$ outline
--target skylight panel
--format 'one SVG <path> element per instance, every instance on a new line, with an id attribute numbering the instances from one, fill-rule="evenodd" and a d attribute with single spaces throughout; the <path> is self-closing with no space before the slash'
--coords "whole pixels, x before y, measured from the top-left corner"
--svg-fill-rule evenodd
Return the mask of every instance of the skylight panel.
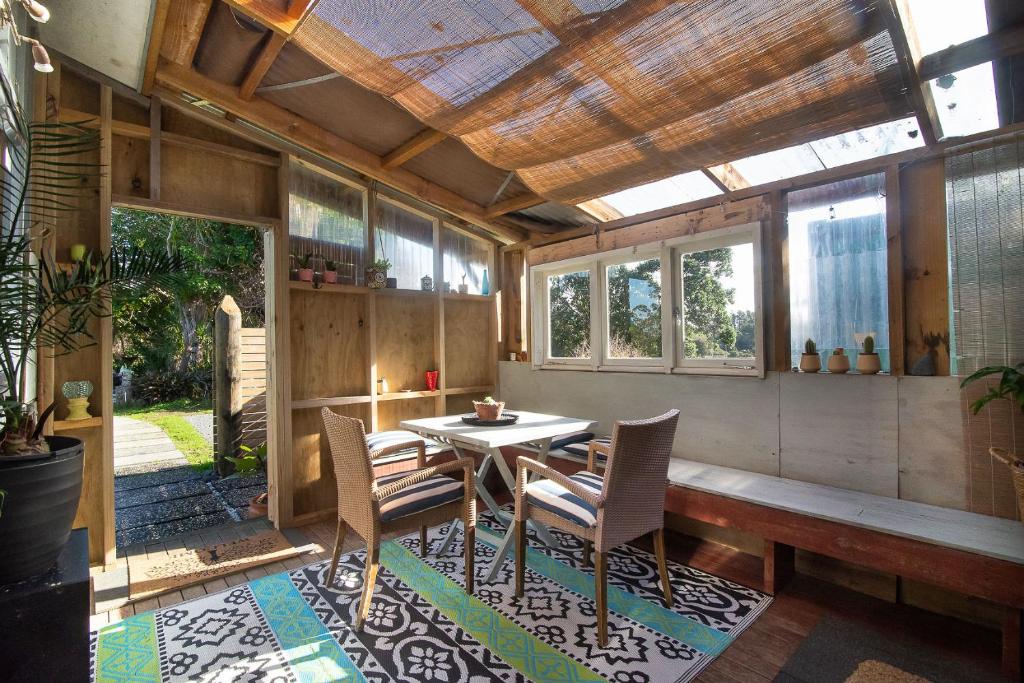
<path id="1" fill-rule="evenodd" d="M 962 136 L 999 128 L 999 123 L 992 62 L 971 67 L 930 81 L 927 86 L 931 89 L 944 138 Z"/>
<path id="2" fill-rule="evenodd" d="M 887 155 L 923 146 L 924 142 L 915 116 L 904 119 L 885 123 L 814 141 L 809 144 L 823 164 L 829 168 Z"/>
<path id="3" fill-rule="evenodd" d="M 752 185 L 758 185 L 823 170 L 825 167 L 810 145 L 805 144 L 760 154 L 731 162 L 732 166 Z"/>
<path id="4" fill-rule="evenodd" d="M 988 33 L 987 17 L 985 7 L 985 0 L 908 0 L 910 15 L 923 56 L 937 52 L 954 45 L 960 44 Z"/>
<path id="5" fill-rule="evenodd" d="M 700 171 L 693 171 L 654 182 L 638 186 L 605 196 L 601 198 L 625 216 L 629 216 L 722 194 L 718 187 Z"/>

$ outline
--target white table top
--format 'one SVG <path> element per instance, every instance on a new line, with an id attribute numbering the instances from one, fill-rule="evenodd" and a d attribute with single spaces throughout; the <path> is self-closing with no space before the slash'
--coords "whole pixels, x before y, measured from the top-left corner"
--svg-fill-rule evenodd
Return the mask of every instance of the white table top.
<path id="1" fill-rule="evenodd" d="M 673 458 L 669 467 L 669 479 L 671 483 L 704 492 L 806 515 L 812 517 L 877 531 L 1004 560 L 1024 565 L 1024 525 L 1017 521 L 815 484 Z"/>
<path id="2" fill-rule="evenodd" d="M 482 427 L 465 424 L 461 419 L 462 415 L 407 420 L 400 422 L 400 427 L 423 435 L 438 437 L 454 441 L 461 445 L 486 449 L 534 442 L 582 431 L 587 431 L 597 421 L 513 410 L 505 410 L 519 415 L 519 421 L 513 425 L 498 427 Z"/>

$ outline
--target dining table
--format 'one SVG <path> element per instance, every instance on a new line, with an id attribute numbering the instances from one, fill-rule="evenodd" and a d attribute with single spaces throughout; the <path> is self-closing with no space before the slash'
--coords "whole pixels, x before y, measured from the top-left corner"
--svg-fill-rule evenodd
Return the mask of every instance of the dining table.
<path id="1" fill-rule="evenodd" d="M 590 431 L 596 420 L 506 409 L 505 416 L 510 413 L 518 418 L 514 424 L 495 426 L 469 424 L 462 419 L 473 415 L 457 415 L 405 420 L 400 423 L 401 428 L 449 445 L 458 457 L 465 457 L 467 451 L 484 455 L 475 473 L 477 493 L 491 511 L 499 524 L 506 529 L 492 564 L 486 574 L 485 581 L 492 583 L 514 542 L 514 528 L 511 515 L 500 507 L 483 483 L 492 465 L 497 468 L 502 480 L 510 492 L 515 491 L 515 476 L 501 452 L 501 448 L 518 446 L 534 452 L 534 458 L 542 463 L 546 461 L 553 440 L 575 433 Z M 532 520 L 528 523 L 544 544 L 554 547 L 558 544 L 543 524 Z M 454 539 L 458 525 L 453 523 L 439 551 L 443 554 Z"/>

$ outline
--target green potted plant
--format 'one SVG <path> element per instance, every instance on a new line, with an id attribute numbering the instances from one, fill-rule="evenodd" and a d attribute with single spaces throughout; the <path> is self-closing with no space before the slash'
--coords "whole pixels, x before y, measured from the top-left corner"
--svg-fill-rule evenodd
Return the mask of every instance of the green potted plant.
<path id="1" fill-rule="evenodd" d="M 380 289 L 385 287 L 388 283 L 388 272 L 392 265 L 390 261 L 383 258 L 378 258 L 366 270 L 366 278 L 367 286 L 372 289 Z"/>
<path id="2" fill-rule="evenodd" d="M 820 355 L 817 351 L 815 343 L 812 339 L 808 338 L 805 342 L 804 351 L 801 356 L 800 365 L 800 370 L 806 373 L 816 373 L 820 371 L 821 365 Z"/>
<path id="3" fill-rule="evenodd" d="M 99 130 L 76 123 L 28 123 L 5 77 L 0 78 L 7 130 L 9 167 L 0 180 L 0 281 L 0 406 L 4 418 L 0 433 L 0 490 L 6 491 L 4 513 L 0 521 L 0 585 L 25 579 L 49 570 L 67 541 L 80 499 L 84 453 L 81 440 L 65 436 L 42 437 L 43 427 L 55 406 L 38 406 L 31 392 L 30 371 L 42 346 L 53 350 L 46 353 L 67 354 L 96 343 L 94 320 L 111 315 L 111 296 L 133 294 L 182 268 L 180 255 L 165 252 L 91 253 L 64 268 L 56 263 L 48 245 L 57 232 L 57 217 L 75 218 L 78 198 L 94 190 L 94 180 L 105 170 L 87 158 L 100 147 Z"/>
<path id="4" fill-rule="evenodd" d="M 336 284 L 338 281 L 338 275 L 335 261 L 328 259 L 324 259 L 323 281 L 328 284 Z"/>
<path id="5" fill-rule="evenodd" d="M 846 355 L 843 347 L 836 347 L 833 351 L 828 360 L 828 372 L 835 374 L 842 374 L 847 373 L 850 369 L 850 358 Z"/>
<path id="6" fill-rule="evenodd" d="M 864 338 L 861 352 L 858 355 L 856 363 L 857 371 L 862 374 L 875 374 L 879 373 L 881 369 L 880 358 L 874 349 L 874 340 L 873 336 L 869 335 Z"/>
<path id="7" fill-rule="evenodd" d="M 312 265 L 313 253 L 306 253 L 301 256 L 296 257 L 298 269 L 298 277 L 299 281 L 312 282 L 314 273 Z"/>
<path id="8" fill-rule="evenodd" d="M 254 448 L 244 445 L 240 445 L 241 454 L 237 456 L 226 456 L 227 460 L 233 464 L 235 472 L 227 478 L 247 477 L 256 475 L 266 470 L 267 456 L 267 446 L 265 442 Z M 255 517 L 266 516 L 268 512 L 268 492 L 265 491 L 249 499 L 249 517 Z"/>
<path id="9" fill-rule="evenodd" d="M 973 373 L 964 379 L 960 385 L 962 389 L 985 378 L 998 375 L 998 383 L 989 386 L 984 394 L 971 403 L 970 408 L 973 414 L 978 414 L 986 405 L 996 400 L 1008 400 L 1014 408 L 1024 411 L 1024 361 L 1014 366 L 987 366 Z M 1004 448 L 991 447 L 989 451 L 991 456 L 1009 467 L 1018 501 L 1018 510 L 1022 521 L 1024 521 L 1024 459 Z"/>

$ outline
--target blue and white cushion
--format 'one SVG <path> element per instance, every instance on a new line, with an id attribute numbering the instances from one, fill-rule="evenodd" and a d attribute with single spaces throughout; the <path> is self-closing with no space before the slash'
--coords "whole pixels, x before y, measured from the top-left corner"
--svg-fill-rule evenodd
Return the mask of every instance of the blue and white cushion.
<path id="1" fill-rule="evenodd" d="M 567 520 L 586 528 L 596 527 L 597 521 L 597 509 L 556 482 L 548 479 L 540 479 L 526 486 L 526 494 L 529 504 L 553 513 Z M 570 479 L 599 495 L 603 486 L 603 479 L 601 475 L 584 471 L 571 475 Z"/>
<path id="2" fill-rule="evenodd" d="M 562 450 L 570 454 L 584 458 L 589 458 L 589 449 L 590 439 L 586 442 L 580 442 L 567 444 L 562 446 Z M 593 438 L 592 440 L 606 446 L 610 446 L 611 440 L 609 437 Z M 599 452 L 596 457 L 597 462 L 605 461 L 606 457 L 604 454 Z"/>
<path id="3" fill-rule="evenodd" d="M 454 479 L 444 475 L 435 475 L 425 480 L 410 486 L 382 499 L 379 503 L 381 521 L 386 522 L 408 515 L 444 505 L 462 499 L 464 485 L 461 479 Z M 379 488 L 414 474 L 415 470 L 381 476 L 376 481 Z"/>
<path id="4" fill-rule="evenodd" d="M 426 454 L 430 455 L 440 453 L 450 449 L 445 445 L 432 439 L 423 437 L 413 432 L 404 430 L 389 430 L 366 434 L 367 449 L 372 452 L 391 446 L 404 443 L 421 441 L 425 444 Z M 415 453 L 417 449 L 412 448 L 391 455 L 397 457 Z"/>

